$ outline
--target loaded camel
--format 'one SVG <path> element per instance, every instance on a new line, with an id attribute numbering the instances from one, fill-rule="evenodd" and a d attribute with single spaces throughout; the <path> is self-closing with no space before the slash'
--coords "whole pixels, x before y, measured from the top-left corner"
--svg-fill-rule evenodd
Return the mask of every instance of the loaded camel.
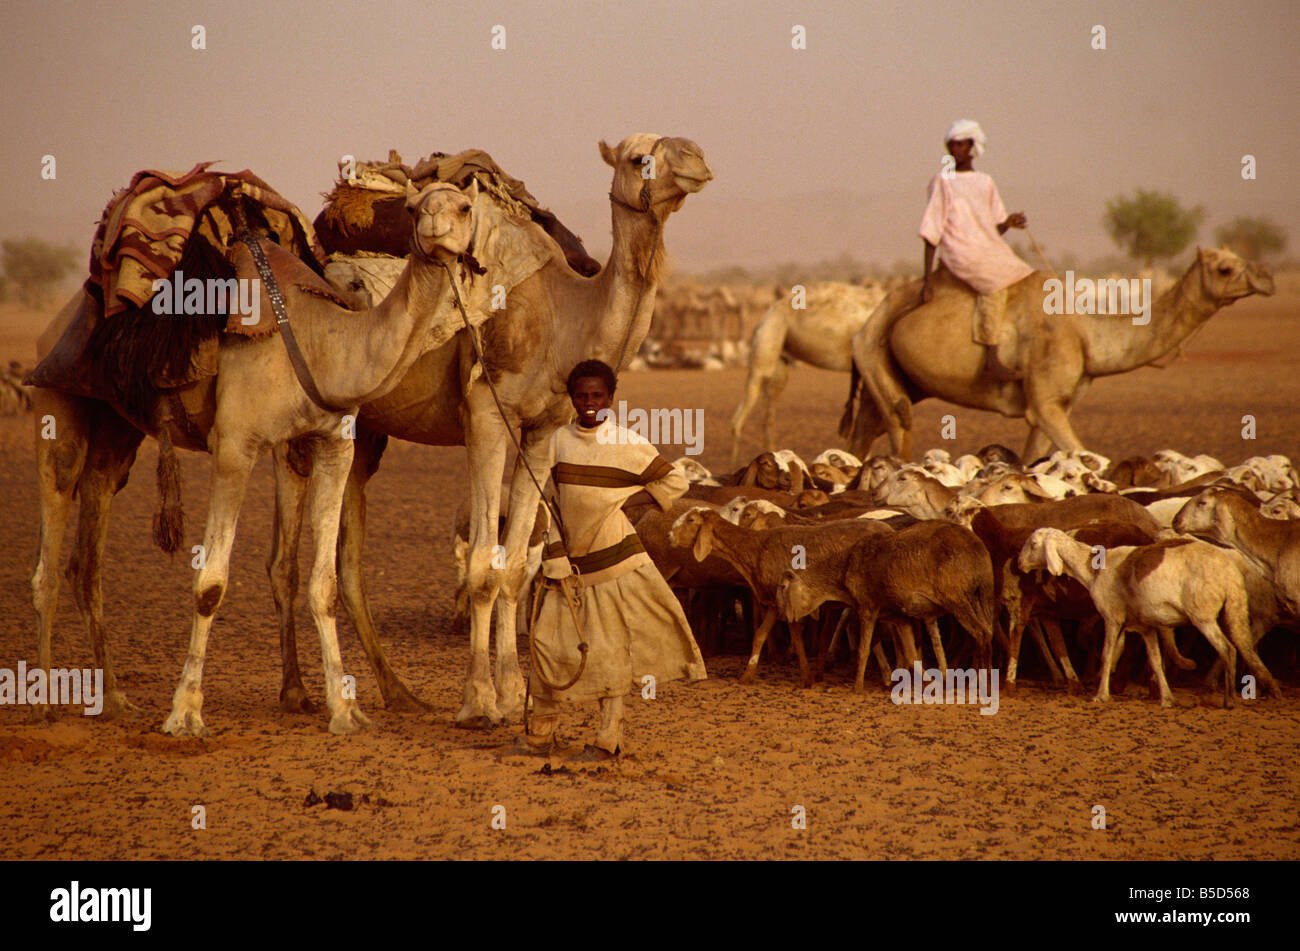
<path id="1" fill-rule="evenodd" d="M 699 146 L 687 139 L 634 134 L 612 148 L 600 142 L 600 155 L 615 170 L 610 192 L 613 242 L 608 263 L 592 278 L 571 270 L 558 246 L 532 222 L 519 222 L 514 246 L 542 247 L 548 253 L 545 265 L 508 292 L 505 308 L 481 326 L 483 365 L 477 363 L 472 339 L 463 331 L 445 345 L 423 353 L 384 396 L 365 402 L 359 411 L 355 451 L 343 502 L 338 555 L 340 591 L 387 696 L 407 692 L 383 660 L 363 583 L 361 559 L 365 525 L 365 489 L 389 436 L 429 445 L 467 446 L 471 513 L 467 573 L 471 651 L 462 705 L 453 720 L 457 726 L 479 728 L 522 716 L 526 692 L 516 653 L 516 612 L 525 579 L 527 547 L 540 495 L 528 472 L 544 483 L 550 468 L 550 435 L 572 416 L 564 385 L 567 371 L 582 359 L 597 358 L 620 370 L 635 355 L 649 328 L 664 261 L 662 230 L 667 218 L 714 177 Z M 518 431 L 525 466 L 516 464 L 510 486 L 503 570 L 494 567 L 503 480 L 513 429 Z M 493 671 L 489 651 L 494 607 L 496 663 Z M 490 380 L 508 418 L 502 418 L 486 381 Z"/>
<path id="2" fill-rule="evenodd" d="M 194 582 L 195 608 L 189 653 L 163 731 L 175 734 L 203 734 L 201 676 L 208 632 L 224 593 L 237 516 L 252 467 L 263 450 L 276 449 L 278 469 L 288 464 L 286 446 L 293 441 L 310 458 L 312 514 L 317 550 L 309 584 L 311 608 L 321 638 L 331 733 L 352 733 L 369 723 L 354 699 L 344 697 L 334 615 L 337 520 L 353 444 L 344 434 L 344 419 L 359 403 L 385 393 L 412 363 L 436 322 L 453 316 L 447 270 L 467 250 L 473 230 L 472 197 L 451 186 L 437 184 L 407 198 L 414 225 L 413 256 L 393 293 L 377 307 L 358 314 L 334 303 L 330 288 L 289 253 L 270 243 L 263 249 L 279 284 L 306 363 L 326 409 L 308 397 L 282 344 L 269 335 L 253 339 L 221 338 L 217 376 L 208 382 L 206 433 L 189 431 L 193 420 L 168 420 L 166 436 L 187 448 L 205 448 L 215 456 L 203 549 L 205 558 Z M 97 598 L 108 503 L 124 481 L 144 433 L 101 402 L 38 391 L 61 425 L 58 439 L 37 439 L 38 470 L 42 491 L 41 556 L 32 582 L 39 619 L 40 663 L 48 667 L 50 625 L 56 596 L 60 540 L 74 489 L 82 488 L 81 551 L 94 559 L 76 568 Z M 81 304 L 74 299 L 41 339 L 42 350 L 57 341 Z M 259 276 L 246 245 L 235 250 L 235 269 L 243 280 Z M 101 618 L 98 629 L 92 621 L 92 642 L 107 661 Z M 119 711 L 128 707 L 119 690 L 115 701 Z"/>

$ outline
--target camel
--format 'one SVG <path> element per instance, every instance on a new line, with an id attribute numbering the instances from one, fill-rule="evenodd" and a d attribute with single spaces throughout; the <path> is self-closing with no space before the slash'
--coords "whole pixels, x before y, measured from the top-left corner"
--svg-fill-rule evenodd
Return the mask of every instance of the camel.
<path id="1" fill-rule="evenodd" d="M 363 583 L 361 559 L 365 524 L 365 491 L 389 436 L 427 445 L 467 446 L 471 516 L 467 571 L 471 649 L 462 705 L 453 719 L 457 726 L 480 729 L 522 716 L 526 695 L 516 651 L 516 611 L 526 573 L 527 546 L 541 494 L 528 472 L 544 483 L 550 472 L 550 435 L 573 416 L 564 385 L 569 368 L 584 359 L 599 358 L 618 370 L 630 363 L 648 332 L 664 265 L 663 226 L 669 216 L 714 177 L 698 145 L 686 139 L 635 133 L 612 148 L 601 141 L 599 154 L 614 170 L 610 193 L 613 239 L 609 260 L 593 278 L 572 271 L 558 246 L 531 222 L 518 225 L 551 251 L 546 264 L 508 293 L 504 310 L 481 326 L 483 364 L 476 361 L 473 339 L 463 331 L 452 342 L 421 354 L 389 393 L 362 405 L 339 529 L 338 565 L 341 597 L 360 634 L 388 703 L 419 704 L 388 666 L 379 644 Z M 495 568 L 502 487 L 512 430 L 518 430 L 524 465 L 516 463 L 511 480 L 502 569 Z M 299 488 L 286 487 L 282 510 L 292 511 Z M 490 661 L 491 624 L 495 614 L 495 672 Z M 508 418 L 503 419 L 486 381 L 490 379 Z M 276 592 L 292 605 L 292 587 Z M 290 481 L 293 470 L 279 469 Z"/>
<path id="2" fill-rule="evenodd" d="M 274 450 L 278 469 L 311 467 L 312 518 L 318 546 L 309 587 L 312 612 L 321 637 L 331 733 L 351 733 L 369 724 L 354 698 L 344 696 L 334 617 L 337 518 L 353 447 L 344 420 L 362 402 L 388 392 L 419 354 L 432 330 L 459 316 L 452 306 L 448 270 L 467 250 L 474 232 L 473 189 L 467 194 L 447 184 L 408 194 L 408 208 L 414 219 L 413 255 L 395 290 L 378 307 L 357 314 L 334 303 L 327 285 L 275 244 L 264 248 L 281 285 L 285 304 L 322 403 L 309 398 L 282 344 L 272 336 L 221 339 L 217 374 L 197 396 L 190 392 L 181 423 L 172 416 L 158 435 L 186 448 L 210 450 L 215 457 L 203 562 L 195 578 L 195 610 L 189 653 L 164 732 L 203 734 L 201 678 L 207 635 L 224 591 L 235 524 L 251 468 L 263 450 Z M 58 439 L 41 440 L 38 416 L 38 469 L 42 492 L 41 554 L 33 578 L 41 666 L 49 668 L 49 634 L 57 591 L 59 549 L 74 489 L 82 494 L 79 553 L 69 571 L 80 583 L 78 602 L 89 623 L 92 647 L 105 668 L 106 708 L 118 712 L 132 708 L 116 684 L 103 631 L 98 577 L 110 500 L 124 483 L 144 432 L 103 403 L 38 389 L 41 411 L 52 410 L 59 425 Z M 47 353 L 84 301 L 74 298 L 42 337 L 39 347 Z M 258 275 L 246 245 L 235 251 L 237 273 L 246 280 Z M 299 680 L 295 654 L 285 680 Z M 307 458 L 295 460 L 288 449 L 292 445 Z M 284 551 L 282 531 L 275 548 Z M 302 691 L 292 702 L 306 702 Z"/>
<path id="3" fill-rule="evenodd" d="M 820 368 L 848 372 L 853 368 L 851 341 L 884 297 L 880 288 L 825 281 L 806 288 L 806 307 L 794 308 L 792 293 L 781 294 L 767 309 L 753 332 L 745 393 L 731 420 L 732 445 L 730 468 L 735 469 L 738 465 L 741 436 L 746 419 L 761 396 L 765 398 L 763 447 L 767 452 L 775 449 L 773 434 L 776 403 L 788 380 L 788 365 L 796 359 Z"/>
<path id="4" fill-rule="evenodd" d="M 1224 249 L 1199 249 L 1186 274 L 1150 305 L 1149 324 L 1138 325 L 1127 315 L 1047 314 L 1045 308 L 1047 274 L 1038 271 L 1011 287 L 1006 318 L 1011 331 L 998 349 L 1002 364 L 1020 371 L 1024 378 L 1005 382 L 993 381 L 981 373 L 982 348 L 970 340 L 975 291 L 941 267 L 932 281 L 935 297 L 919 307 L 920 279 L 892 292 L 853 339 L 854 391 L 860 374 L 865 394 L 857 397 L 857 418 L 852 418 L 853 391 L 840 435 L 851 436 L 849 450 L 864 457 L 876 437 L 888 432 L 894 454 L 911 458 L 911 403 L 931 395 L 964 406 L 1025 418 L 1031 428 L 1021 457 L 1028 461 L 1045 456 L 1051 446 L 1068 451 L 1086 448 L 1070 424 L 1069 413 L 1094 378 L 1126 372 L 1152 363 L 1180 345 L 1222 307 L 1254 293 L 1272 295 L 1275 286 L 1268 270 Z"/>

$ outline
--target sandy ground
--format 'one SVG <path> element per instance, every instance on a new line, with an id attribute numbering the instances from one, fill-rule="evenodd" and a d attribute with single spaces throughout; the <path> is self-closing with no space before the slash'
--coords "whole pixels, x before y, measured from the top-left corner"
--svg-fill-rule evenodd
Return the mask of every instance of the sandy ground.
<path id="1" fill-rule="evenodd" d="M 392 444 L 371 487 L 367 571 L 378 626 L 395 667 L 434 709 L 424 716 L 386 712 L 349 620 L 339 620 L 343 657 L 375 729 L 349 738 L 328 735 L 325 717 L 278 713 L 278 646 L 266 571 L 272 499 L 268 463 L 259 463 L 241 518 L 229 588 L 209 645 L 204 710 L 211 738 L 177 740 L 159 733 L 188 644 L 191 572 L 188 556 L 169 559 L 150 546 L 156 452 L 146 442 L 130 482 L 115 502 L 104 583 L 105 607 L 122 684 L 141 712 L 112 722 L 66 712 L 54 726 L 29 724 L 24 707 L 0 706 L 0 853 L 9 858 L 1090 858 L 1299 858 L 1300 700 L 1265 700 L 1217 710 L 1190 677 L 1174 683 L 1179 706 L 1163 711 L 1137 685 L 1104 708 L 1031 679 L 991 717 L 972 707 L 896 706 L 877 684 L 855 697 L 843 662 L 814 690 L 799 689 L 793 663 L 765 657 L 759 684 L 739 685 L 740 656 L 709 657 L 710 679 L 695 685 L 662 684 L 656 700 L 630 703 L 626 758 L 613 768 L 544 769 L 541 761 L 502 753 L 518 727 L 471 733 L 452 729 L 468 652 L 451 624 L 449 532 L 467 477 L 463 450 Z M 1284 278 L 1277 297 L 1240 303 L 1218 315 L 1172 368 L 1143 370 L 1097 383 L 1073 417 L 1087 444 L 1114 457 L 1166 447 L 1214 454 L 1230 464 L 1252 454 L 1300 453 L 1300 287 Z M 29 582 L 39 529 L 30 419 L 0 419 L 0 668 L 36 660 Z M 631 404 L 705 409 L 704 464 L 726 465 L 727 421 L 743 386 L 742 371 L 629 373 L 618 395 Z M 799 367 L 782 402 L 780 444 L 811 454 L 831 445 L 848 381 L 841 375 Z M 917 411 L 917 446 L 968 451 L 994 439 L 1020 448 L 1024 424 L 929 401 Z M 89 666 L 93 661 L 71 598 L 65 589 L 53 648 L 56 666 Z M 187 545 L 200 541 L 209 468 L 208 457 L 183 453 Z M 31 358 L 34 335 L 46 316 L 0 311 L 0 360 Z M 298 612 L 303 670 L 310 690 L 321 700 L 319 652 L 305 605 Z M 304 804 L 312 793 L 351 792 L 351 811 Z M 956 442 L 939 441 L 939 416 L 951 411 L 959 422 Z M 568 732 L 590 735 L 595 711 L 581 711 Z M 1256 416 L 1258 439 L 1241 440 L 1242 415 Z M 195 804 L 206 809 L 206 830 L 190 828 Z M 1106 830 L 1092 829 L 1096 805 L 1106 808 Z M 791 828 L 802 806 L 807 828 Z"/>

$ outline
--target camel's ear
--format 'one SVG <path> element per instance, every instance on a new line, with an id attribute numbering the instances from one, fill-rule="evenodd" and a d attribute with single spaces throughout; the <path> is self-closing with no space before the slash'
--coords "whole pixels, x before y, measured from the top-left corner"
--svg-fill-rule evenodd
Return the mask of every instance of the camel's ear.
<path id="1" fill-rule="evenodd" d="M 693 545 L 693 554 L 696 560 L 702 562 L 708 555 L 712 547 L 712 535 L 713 533 L 712 526 L 702 520 Z"/>
<path id="2" fill-rule="evenodd" d="M 605 162 L 612 167 L 617 167 L 617 155 L 602 139 L 599 143 L 600 154 Z"/>
<path id="3" fill-rule="evenodd" d="M 756 485 L 758 466 L 758 461 L 756 457 L 746 468 L 738 485 L 743 486 L 752 486 Z"/>
<path id="4" fill-rule="evenodd" d="M 479 187 L 477 178 L 471 177 L 469 184 L 463 191 L 464 193 L 472 202 L 479 196 Z"/>
<path id="5" fill-rule="evenodd" d="M 1057 547 L 1057 541 L 1054 537 L 1049 537 L 1044 540 L 1044 552 L 1047 570 L 1054 576 L 1060 576 L 1064 571 L 1063 561 Z"/>
<path id="6" fill-rule="evenodd" d="M 405 204 L 408 211 L 414 210 L 418 202 L 421 192 L 414 187 L 409 180 L 406 182 L 405 199 Z"/>

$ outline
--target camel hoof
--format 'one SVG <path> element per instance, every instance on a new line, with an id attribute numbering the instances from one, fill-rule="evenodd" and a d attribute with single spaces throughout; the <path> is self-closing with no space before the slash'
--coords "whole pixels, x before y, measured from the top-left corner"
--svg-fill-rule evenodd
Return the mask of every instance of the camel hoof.
<path id="1" fill-rule="evenodd" d="M 1094 696 L 1091 702 L 1099 704 L 1110 703 L 1110 696 Z"/>
<path id="2" fill-rule="evenodd" d="M 1016 681 L 1012 680 L 1008 680 L 1002 684 L 1001 691 L 1008 696 L 1015 696 L 1017 691 L 1016 685 Z"/>
<path id="3" fill-rule="evenodd" d="M 336 735 L 350 735 L 372 726 L 372 722 L 353 701 L 351 705 L 344 707 L 332 715 L 329 725 L 329 732 Z"/>
<path id="4" fill-rule="evenodd" d="M 740 675 L 739 682 L 743 684 L 751 684 L 757 682 L 757 674 L 755 668 L 748 668 Z"/>
<path id="5" fill-rule="evenodd" d="M 481 715 L 476 717 L 469 717 L 463 720 L 458 718 L 453 723 L 454 727 L 459 729 L 474 730 L 486 730 L 491 729 L 497 725 L 488 715 Z"/>
<path id="6" fill-rule="evenodd" d="M 43 725 L 56 722 L 58 715 L 57 709 L 47 704 L 37 704 L 32 707 L 28 714 L 27 719 L 29 723 L 34 724 Z"/>
<path id="7" fill-rule="evenodd" d="M 432 705 L 421 700 L 408 690 L 404 688 L 389 691 L 384 694 L 385 708 L 391 712 L 417 714 L 429 712 L 433 709 Z"/>
<path id="8" fill-rule="evenodd" d="M 1067 695 L 1076 696 L 1083 693 L 1083 686 L 1079 680 L 1075 679 L 1069 679 L 1066 684 L 1066 689 Z"/>
<path id="9" fill-rule="evenodd" d="M 125 693 L 121 691 L 114 691 L 106 697 L 100 714 L 101 718 L 108 720 L 134 713 L 138 713 L 140 708 L 127 700 Z"/>
<path id="10" fill-rule="evenodd" d="M 301 684 L 283 688 L 279 700 L 279 707 L 282 712 L 309 714 L 316 712 L 316 705 L 310 698 L 306 690 Z"/>
<path id="11" fill-rule="evenodd" d="M 162 726 L 162 732 L 174 736 L 189 736 L 202 737 L 210 735 L 210 731 L 206 727 L 198 710 L 187 710 L 183 712 L 177 711 L 172 712 Z"/>

